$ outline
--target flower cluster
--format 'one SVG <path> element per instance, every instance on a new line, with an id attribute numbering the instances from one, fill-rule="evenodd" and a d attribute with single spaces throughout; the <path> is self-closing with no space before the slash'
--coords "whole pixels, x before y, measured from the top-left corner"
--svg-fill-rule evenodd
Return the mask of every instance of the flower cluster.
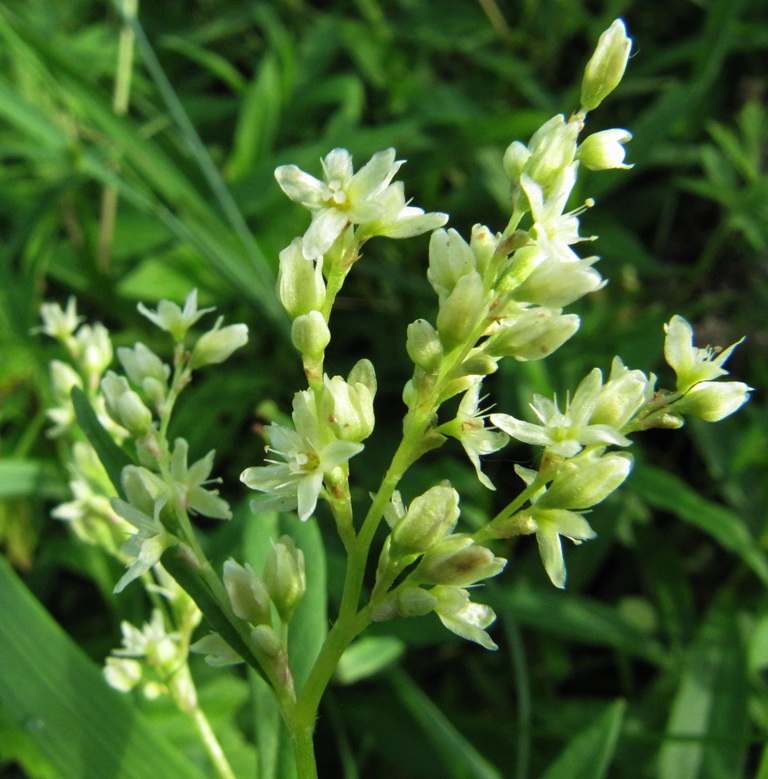
<path id="1" fill-rule="evenodd" d="M 108 331 L 100 324 L 82 324 L 73 298 L 64 309 L 54 303 L 41 306 L 42 331 L 62 342 L 73 364 L 53 360 L 51 370 L 57 406 L 48 412 L 54 424 L 49 435 L 62 436 L 70 432 L 76 417 L 71 395 L 73 388 L 83 389 L 100 425 L 120 444 L 133 437 L 139 463 L 123 467 L 119 484 L 122 497 L 117 496 L 92 446 L 81 441 L 72 444 L 71 485 L 75 499 L 54 509 L 53 516 L 71 522 L 76 531 L 89 541 L 100 544 L 126 562 L 129 568 L 114 588 L 116 592 L 157 565 L 165 549 L 179 542 L 179 513 L 199 513 L 212 518 L 230 519 L 231 510 L 215 489 L 210 489 L 214 452 L 188 466 L 188 442 L 178 437 L 172 448 L 166 438 L 167 425 L 177 396 L 190 381 L 194 370 L 223 361 L 247 342 L 247 327 L 243 324 L 221 327 L 221 318 L 188 349 L 185 342 L 189 329 L 211 309 L 198 309 L 196 290 L 191 291 L 182 307 L 163 299 L 154 312 L 139 304 L 139 311 L 172 337 L 176 345 L 173 368 L 142 343 L 116 349 L 123 373 L 109 370 L 114 353 Z"/>

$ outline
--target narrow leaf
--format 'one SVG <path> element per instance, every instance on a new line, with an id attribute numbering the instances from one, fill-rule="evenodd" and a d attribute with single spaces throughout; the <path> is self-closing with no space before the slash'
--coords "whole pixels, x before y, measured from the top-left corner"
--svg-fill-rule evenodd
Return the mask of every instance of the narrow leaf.
<path id="1" fill-rule="evenodd" d="M 724 548 L 738 555 L 763 583 L 768 585 L 768 561 L 740 517 L 725 507 L 707 500 L 676 476 L 659 468 L 639 463 L 632 474 L 631 487 L 651 505 L 666 510 L 710 535 Z"/>
<path id="2" fill-rule="evenodd" d="M 419 724 L 444 762 L 448 775 L 456 777 L 470 777 L 478 779 L 501 779 L 502 774 L 478 752 L 474 746 L 464 737 L 406 673 L 398 669 L 390 672 L 388 676 L 397 695 L 407 710 Z"/>
<path id="3" fill-rule="evenodd" d="M 125 499 L 121 478 L 122 471 L 125 466 L 132 464 L 130 458 L 115 442 L 100 423 L 85 393 L 78 387 L 73 387 L 71 396 L 78 422 L 85 435 L 95 450 L 119 496 Z"/>
<path id="4" fill-rule="evenodd" d="M 608 770 L 616 748 L 627 703 L 620 699 L 611 704 L 597 719 L 573 738 L 554 762 L 548 768 L 542 779 L 602 779 L 608 775 Z"/>
<path id="5" fill-rule="evenodd" d="M 13 573 L 4 559 L 0 558 L 0 702 L 4 717 L 19 727 L 34 744 L 44 759 L 63 777 L 111 777 L 115 779 L 143 779 L 162 776 L 201 779 L 203 774 L 152 728 L 130 704 L 127 697 L 108 687 L 99 671 L 52 619 Z"/>

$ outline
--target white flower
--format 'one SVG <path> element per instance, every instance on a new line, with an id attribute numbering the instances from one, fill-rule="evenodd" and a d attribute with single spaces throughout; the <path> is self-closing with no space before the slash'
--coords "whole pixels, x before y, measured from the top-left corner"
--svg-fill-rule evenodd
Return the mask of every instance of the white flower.
<path id="1" fill-rule="evenodd" d="M 383 236 L 397 239 L 411 237 L 432 231 L 443 226 L 448 220 L 448 215 L 440 212 L 425 213 L 421 208 L 410 206 L 405 199 L 403 182 L 395 182 L 387 187 L 376 199 L 377 204 L 383 209 L 382 215 L 375 220 L 365 223 L 361 228 L 357 236 L 362 239 L 375 236 Z"/>
<path id="2" fill-rule="evenodd" d="M 218 519 L 230 519 L 232 515 L 228 503 L 218 495 L 218 490 L 207 489 L 204 485 L 210 484 L 213 480 L 209 479 L 213 464 L 215 451 L 211 451 L 203 458 L 195 462 L 192 466 L 188 468 L 188 442 L 182 438 L 178 438 L 175 442 L 171 458 L 171 473 L 181 493 L 181 503 L 193 513 L 199 513 L 205 516 Z"/>
<path id="3" fill-rule="evenodd" d="M 677 378 L 677 390 L 684 394 L 699 382 L 712 380 L 729 373 L 722 366 L 734 350 L 745 338 L 741 339 L 724 350 L 720 350 L 710 346 L 702 349 L 693 346 L 693 331 L 689 323 L 682 316 L 676 315 L 665 326 L 666 336 L 664 349 L 666 361 L 675 371 Z"/>
<path id="4" fill-rule="evenodd" d="M 459 406 L 457 416 L 453 421 L 441 426 L 439 431 L 459 440 L 476 471 L 478 479 L 488 489 L 495 490 L 493 483 L 481 470 L 480 456 L 485 455 L 498 451 L 506 445 L 508 441 L 507 434 L 498 430 L 494 430 L 485 425 L 485 420 L 489 415 L 479 409 L 481 383 L 477 382 L 465 393 Z"/>
<path id="5" fill-rule="evenodd" d="M 429 594 L 437 599 L 437 603 L 433 608 L 445 627 L 452 632 L 461 637 L 479 644 L 489 650 L 499 649 L 485 630 L 494 621 L 496 616 L 491 607 L 483 604 L 472 603 L 469 598 L 469 594 L 466 589 L 452 586 L 438 585 L 429 590 Z"/>
<path id="6" fill-rule="evenodd" d="M 528 199 L 533 219 L 533 224 L 530 233 L 536 244 L 546 255 L 554 257 L 566 262 L 575 262 L 580 258 L 569 246 L 582 240 L 592 240 L 579 235 L 579 221 L 577 216 L 583 209 L 564 213 L 565 206 L 575 183 L 577 162 L 564 167 L 553 185 L 550 193 L 545 201 L 543 188 L 525 173 L 521 178 L 521 185 Z"/>
<path id="7" fill-rule="evenodd" d="M 267 429 L 270 441 L 269 451 L 279 456 L 281 460 L 267 460 L 271 465 L 248 468 L 241 475 L 241 479 L 248 487 L 265 493 L 268 497 L 251 503 L 255 511 L 271 509 L 286 510 L 297 508 L 300 519 L 305 522 L 313 513 L 322 488 L 324 475 L 346 462 L 364 448 L 360 443 L 337 440 L 326 441 L 321 435 L 314 395 L 310 389 L 296 394 L 292 416 L 296 429 L 292 430 L 279 425 L 270 425 Z"/>
<path id="8" fill-rule="evenodd" d="M 213 308 L 197 309 L 197 290 L 193 289 L 186 298 L 183 309 L 173 302 L 166 300 L 161 300 L 158 305 L 157 311 L 152 311 L 139 302 L 137 307 L 140 313 L 149 319 L 161 329 L 170 333 L 178 343 L 182 341 L 188 329 L 204 315 L 209 312 L 214 310 Z"/>
<path id="9" fill-rule="evenodd" d="M 590 424 L 590 418 L 597 404 L 602 383 L 601 372 L 595 368 L 580 384 L 564 413 L 559 410 L 556 402 L 537 394 L 530 406 L 542 424 L 529 423 L 506 414 L 493 414 L 490 418 L 492 423 L 515 439 L 531 444 L 547 447 L 551 453 L 573 458 L 584 446 L 614 444 L 620 446 L 629 446 L 631 442 L 615 428 L 606 424 Z"/>
<path id="10" fill-rule="evenodd" d="M 132 581 L 141 576 L 158 563 L 163 553 L 174 541 L 173 536 L 166 532 L 160 520 L 160 513 L 167 500 L 167 496 L 162 495 L 154 501 L 153 517 L 151 517 L 133 506 L 118 498 L 113 498 L 110 503 L 114 511 L 137 528 L 138 532 L 130 537 L 123 545 L 120 551 L 129 558 L 134 558 L 126 572 L 116 585 L 113 591 L 117 595 Z"/>
<path id="11" fill-rule="evenodd" d="M 326 252 L 349 223 L 359 224 L 378 221 L 385 213 L 385 206 L 379 200 L 380 195 L 386 190 L 403 161 L 395 161 L 395 150 L 391 148 L 377 153 L 357 173 L 353 173 L 352 159 L 348 150 L 336 148 L 322 160 L 323 182 L 302 171 L 296 165 L 284 165 L 277 168 L 275 174 L 278 183 L 288 197 L 312 212 L 312 222 L 303 239 L 302 249 L 306 259 L 316 259 Z"/>
<path id="12" fill-rule="evenodd" d="M 75 296 L 70 296 L 65 310 L 57 303 L 43 303 L 40 308 L 40 315 L 44 324 L 36 330 L 63 342 L 68 340 L 84 318 L 77 315 Z"/>

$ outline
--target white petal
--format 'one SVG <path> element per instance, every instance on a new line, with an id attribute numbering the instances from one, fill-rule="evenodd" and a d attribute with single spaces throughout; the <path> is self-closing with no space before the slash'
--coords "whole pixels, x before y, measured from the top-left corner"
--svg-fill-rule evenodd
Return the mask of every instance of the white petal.
<path id="1" fill-rule="evenodd" d="M 291 200 L 312 209 L 319 208 L 323 205 L 326 194 L 326 188 L 324 184 L 314 177 L 302 171 L 296 165 L 282 165 L 275 170 L 275 177 L 280 187 Z"/>
<path id="2" fill-rule="evenodd" d="M 545 525 L 539 527 L 536 533 L 540 554 L 545 570 L 553 584 L 560 589 L 565 588 L 566 572 L 559 535 L 555 529 Z"/>
<path id="3" fill-rule="evenodd" d="M 552 443 L 551 435 L 547 429 L 541 426 L 526 422 L 505 414 L 492 414 L 490 417 L 491 423 L 512 437 L 523 442 L 535 445 L 547 446 Z"/>
<path id="4" fill-rule="evenodd" d="M 303 255 L 307 259 L 316 259 L 320 257 L 328 250 L 347 224 L 348 218 L 344 212 L 334 208 L 324 208 L 319 211 L 314 212 L 312 222 L 304 236 L 302 246 Z"/>
<path id="5" fill-rule="evenodd" d="M 351 199 L 356 200 L 367 199 L 374 196 L 380 192 L 389 184 L 401 165 L 403 161 L 395 162 L 395 150 L 391 148 L 374 154 L 370 161 L 353 176 L 346 189 Z"/>
<path id="6" fill-rule="evenodd" d="M 364 449 L 364 444 L 338 440 L 332 442 L 325 447 L 321 454 L 321 467 L 325 473 L 344 463 Z"/>
<path id="7" fill-rule="evenodd" d="M 299 483 L 297 494 L 298 510 L 299 517 L 302 521 L 306 521 L 314 513 L 319 495 L 322 488 L 323 474 L 319 469 L 308 473 L 302 477 Z"/>
<path id="8" fill-rule="evenodd" d="M 327 182 L 338 182 L 343 186 L 347 184 L 352 177 L 353 168 L 351 155 L 348 150 L 341 148 L 336 148 L 329 153 L 322 161 L 323 170 Z"/>

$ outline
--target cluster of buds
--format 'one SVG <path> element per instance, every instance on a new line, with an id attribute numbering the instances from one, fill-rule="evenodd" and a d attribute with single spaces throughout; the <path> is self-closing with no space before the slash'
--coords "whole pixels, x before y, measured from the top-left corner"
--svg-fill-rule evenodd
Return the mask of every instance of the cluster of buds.
<path id="1" fill-rule="evenodd" d="M 240 565 L 231 558 L 224 563 L 223 579 L 234 615 L 248 624 L 254 645 L 264 657 L 271 661 L 286 662 L 287 650 L 279 636 L 285 636 L 285 631 L 277 631 L 276 619 L 286 626 L 306 591 L 305 565 L 303 553 L 290 536 L 284 536 L 272 545 L 261 576 L 257 575 L 249 564 Z M 206 655 L 206 663 L 217 666 L 235 664 L 243 660 L 217 633 L 211 633 L 193 645 L 190 650 Z"/>
<path id="2" fill-rule="evenodd" d="M 507 560 L 495 556 L 491 550 L 475 541 L 467 534 L 453 532 L 459 518 L 459 495 L 447 482 L 434 487 L 412 501 L 406 511 L 399 494 L 395 494 L 384 516 L 392 529 L 380 556 L 372 604 L 372 617 L 379 621 L 399 616 L 405 617 L 422 616 L 434 611 L 448 629 L 487 648 L 496 648 L 485 629 L 494 621 L 495 615 L 490 607 L 470 602 L 467 588 L 476 586 L 483 580 L 498 575 L 504 568 Z M 417 563 L 396 588 L 388 592 L 390 586 L 403 571 Z"/>

